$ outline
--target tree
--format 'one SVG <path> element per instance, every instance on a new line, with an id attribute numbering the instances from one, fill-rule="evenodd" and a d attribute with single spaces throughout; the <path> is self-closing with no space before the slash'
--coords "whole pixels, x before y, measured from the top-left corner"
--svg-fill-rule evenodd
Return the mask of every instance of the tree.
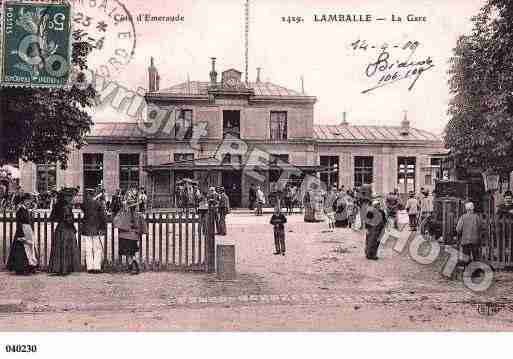
<path id="1" fill-rule="evenodd" d="M 72 148 L 81 148 L 85 143 L 84 139 L 92 126 L 91 116 L 86 112 L 86 108 L 93 106 L 96 93 L 91 84 L 85 85 L 83 72 L 87 67 L 87 56 L 92 50 L 91 44 L 82 40 L 84 36 L 80 31 L 73 32 L 72 53 L 73 85 L 66 89 L 59 88 L 53 89 L 39 88 L 4 88 L 1 92 L 3 103 L 3 119 L 1 136 L 4 143 L 0 152 L 0 162 L 14 162 L 20 159 L 37 163 L 55 163 L 60 162 L 62 168 L 66 169 L 69 154 Z"/>
<path id="2" fill-rule="evenodd" d="M 462 36 L 458 40 L 451 60 L 449 73 L 450 77 L 449 84 L 452 97 L 449 106 L 448 112 L 450 119 L 446 128 L 444 139 L 445 144 L 451 151 L 451 156 L 458 166 L 483 170 L 491 168 L 502 173 L 510 173 L 513 169 L 513 98 L 513 28 L 513 3 L 509 0 L 488 0 L 477 16 L 473 17 L 473 30 L 471 34 Z"/>

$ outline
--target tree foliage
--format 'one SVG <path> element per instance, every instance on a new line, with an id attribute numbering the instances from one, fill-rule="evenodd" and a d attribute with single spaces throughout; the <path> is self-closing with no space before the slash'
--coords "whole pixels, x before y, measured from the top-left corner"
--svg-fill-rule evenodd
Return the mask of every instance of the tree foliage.
<path id="1" fill-rule="evenodd" d="M 458 41 L 451 60 L 449 73 L 450 77 L 449 84 L 452 97 L 449 106 L 450 119 L 445 132 L 445 144 L 451 151 L 451 155 L 459 166 L 484 170 L 491 168 L 502 173 L 508 173 L 513 170 L 513 17 L 513 2 L 509 0 L 488 0 L 477 16 L 472 18 L 473 26 L 472 34 L 461 36 Z"/>
<path id="2" fill-rule="evenodd" d="M 62 168 L 66 168 L 69 154 L 72 148 L 81 148 L 85 143 L 84 139 L 93 124 L 90 115 L 86 112 L 86 108 L 94 105 L 94 100 L 96 93 L 92 86 L 81 86 L 83 78 L 81 71 L 87 69 L 87 57 L 93 48 L 88 42 L 82 41 L 83 35 L 78 31 L 73 32 L 72 67 L 75 79 L 72 86 L 66 89 L 60 88 L 52 89 L 40 88 L 3 88 L 1 94 L 3 101 L 3 112 L 2 135 L 4 142 L 0 157 L 0 162 L 4 161 L 15 162 L 20 159 L 37 163 L 60 163 Z"/>

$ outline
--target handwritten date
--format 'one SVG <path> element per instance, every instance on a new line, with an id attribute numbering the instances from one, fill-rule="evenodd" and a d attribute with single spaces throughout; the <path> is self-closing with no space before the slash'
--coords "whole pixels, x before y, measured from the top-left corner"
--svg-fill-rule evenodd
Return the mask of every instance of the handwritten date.
<path id="1" fill-rule="evenodd" d="M 365 40 L 356 40 L 350 44 L 353 50 L 358 51 L 356 50 L 361 50 L 366 51 L 369 49 L 376 49 L 387 50 L 390 48 L 394 48 L 398 49 L 415 51 L 421 44 L 417 41 L 408 41 L 403 44 L 390 44 L 386 42 L 377 45 L 375 44 L 370 44 Z"/>

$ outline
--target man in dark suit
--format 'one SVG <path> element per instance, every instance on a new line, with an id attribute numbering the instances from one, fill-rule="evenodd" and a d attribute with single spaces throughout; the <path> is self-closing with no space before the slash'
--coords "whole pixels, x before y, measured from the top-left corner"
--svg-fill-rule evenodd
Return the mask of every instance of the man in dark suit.
<path id="1" fill-rule="evenodd" d="M 379 201 L 375 200 L 366 212 L 366 227 L 367 231 L 365 245 L 365 254 L 367 259 L 372 260 L 378 260 L 377 254 L 380 242 L 382 237 L 385 232 L 386 220 L 386 215 L 382 208 Z"/>
<path id="2" fill-rule="evenodd" d="M 86 189 L 85 194 L 85 200 L 81 206 L 84 216 L 81 228 L 81 235 L 84 240 L 85 248 L 87 272 L 92 273 L 100 273 L 103 259 L 103 252 L 102 237 L 106 232 L 107 226 L 106 222 L 105 209 L 98 200 L 94 199 L 94 195 L 95 191 L 92 189 Z"/>
<path id="3" fill-rule="evenodd" d="M 223 188 L 222 186 L 218 188 L 218 234 L 223 235 L 227 235 L 226 224 L 226 216 L 230 211 L 229 198 L 225 192 L 224 186 Z"/>
<path id="4" fill-rule="evenodd" d="M 256 198 L 256 191 L 255 186 L 253 183 L 250 185 L 249 194 L 249 208 L 251 211 L 254 210 L 255 206 Z"/>

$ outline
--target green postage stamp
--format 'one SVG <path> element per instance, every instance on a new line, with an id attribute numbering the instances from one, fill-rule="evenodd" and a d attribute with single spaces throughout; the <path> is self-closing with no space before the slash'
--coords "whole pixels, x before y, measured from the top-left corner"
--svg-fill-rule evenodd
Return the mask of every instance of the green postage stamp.
<path id="1" fill-rule="evenodd" d="M 69 77 L 71 54 L 71 8 L 68 2 L 54 2 L 4 1 L 2 6 L 1 59 L 1 82 L 3 86 L 50 87 L 58 87 L 66 85 Z"/>

